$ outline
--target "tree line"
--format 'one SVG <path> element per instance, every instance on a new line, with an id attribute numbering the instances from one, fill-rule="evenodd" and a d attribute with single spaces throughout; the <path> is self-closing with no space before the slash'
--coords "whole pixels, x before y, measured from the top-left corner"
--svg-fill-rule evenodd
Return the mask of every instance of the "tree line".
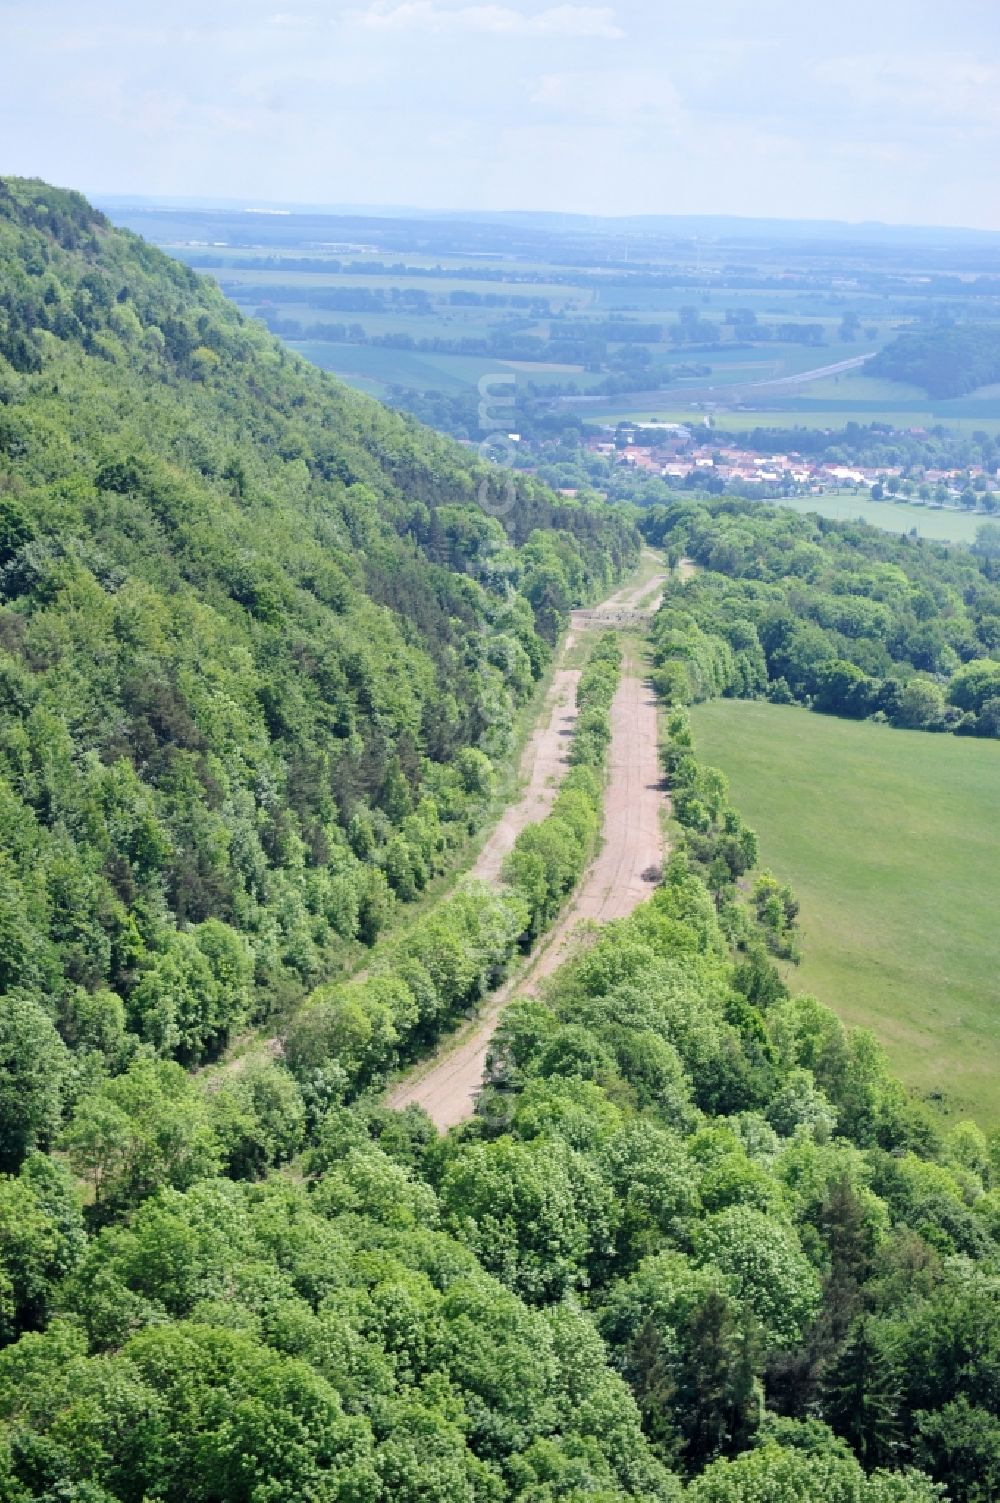
<path id="1" fill-rule="evenodd" d="M 17 1174 L 0 1180 L 8 1300 L 0 1373 L 0 1479 L 17 1502 L 75 1489 L 94 1499 L 302 1497 L 410 1503 L 548 1503 L 586 1497 L 668 1503 L 941 1503 L 947 1497 L 987 1503 L 999 1475 L 996 1156 L 968 1123 L 943 1134 L 892 1080 L 877 1044 L 810 999 L 791 997 L 772 963 L 770 899 L 704 881 L 733 826 L 724 787 L 698 762 L 682 710 L 671 709 L 667 766 L 702 799 L 710 824 L 691 810 L 661 887 L 631 918 L 608 926 L 559 971 L 544 999 L 519 1000 L 505 1012 L 475 1118 L 443 1139 L 418 1109 L 390 1113 L 368 1092 L 347 1104 L 343 1076 L 324 1094 L 299 1091 L 280 1060 L 195 1077 L 151 1059 L 104 1106 L 136 1114 L 133 1139 L 96 1177 L 73 1133 L 55 1157 L 28 1152 Z M 90 1176 L 94 1191 L 82 1209 L 72 1167 Z"/>
<path id="2" fill-rule="evenodd" d="M 942 399 L 959 397 L 996 382 L 1000 377 L 1000 325 L 981 323 L 959 323 L 903 331 L 866 363 L 866 369 L 874 374 L 921 387 L 932 397 Z"/>
<path id="3" fill-rule="evenodd" d="M 900 727 L 994 737 L 1000 735 L 1000 593 L 994 561 L 984 552 L 888 535 L 863 524 L 839 523 L 733 498 L 651 509 L 645 523 L 649 537 L 692 556 L 702 567 L 692 582 L 669 590 L 654 624 L 655 657 L 660 683 L 688 701 L 723 694 L 804 703 L 820 712 L 883 720 Z"/>

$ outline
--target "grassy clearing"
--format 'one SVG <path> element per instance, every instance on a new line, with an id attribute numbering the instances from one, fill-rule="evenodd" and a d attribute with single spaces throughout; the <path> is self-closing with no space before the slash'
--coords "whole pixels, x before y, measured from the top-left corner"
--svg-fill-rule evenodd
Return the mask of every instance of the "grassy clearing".
<path id="1" fill-rule="evenodd" d="M 303 341 L 287 341 L 289 347 L 323 369 L 333 372 L 354 386 L 362 386 L 364 381 L 380 384 L 379 389 L 384 390 L 396 383 L 427 391 L 440 390 L 453 394 L 475 388 L 480 377 L 503 368 L 495 358 L 468 356 L 448 356 L 390 349 L 384 347 L 309 340 Z"/>
<path id="2" fill-rule="evenodd" d="M 236 291 L 245 286 L 278 290 L 283 287 L 307 288 L 319 291 L 325 288 L 381 290 L 387 293 L 393 289 L 424 292 L 433 300 L 445 299 L 453 290 L 484 294 L 516 295 L 548 300 L 556 307 L 571 303 L 585 306 L 590 299 L 585 291 L 559 282 L 517 282 L 498 276 L 497 280 L 463 277 L 460 270 L 453 276 L 429 278 L 404 272 L 392 276 L 376 273 L 341 272 L 332 269 L 301 271 L 278 268 L 227 267 L 212 269 L 210 274 L 226 288 Z"/>
<path id="3" fill-rule="evenodd" d="M 782 401 L 782 406 L 805 426 L 816 426 L 818 413 L 831 413 L 836 421 L 829 425 L 834 426 L 853 420 L 864 423 L 875 421 L 890 422 L 899 427 L 916 426 L 931 426 L 939 422 L 954 428 L 956 419 L 980 420 L 995 426 L 1000 419 L 1000 402 L 972 396 L 945 401 L 896 398 L 877 400 L 847 398 L 837 399 L 800 395 Z M 824 418 L 822 426 L 828 425 Z"/>
<path id="4" fill-rule="evenodd" d="M 925 393 L 918 387 L 880 377 L 875 377 L 864 374 L 863 368 L 820 379 L 803 386 L 797 394 L 818 400 L 831 399 L 837 402 L 845 401 L 886 402 L 891 404 L 899 401 L 916 402 L 923 406 L 930 406 Z"/>
<path id="5" fill-rule="evenodd" d="M 908 533 L 915 530 L 919 537 L 938 541 L 971 543 L 975 541 L 978 528 L 991 519 L 984 514 L 908 503 L 877 502 L 852 492 L 808 496 L 792 496 L 775 503 L 803 513 L 811 512 L 838 520 L 863 520 L 887 532 Z"/>
<path id="6" fill-rule="evenodd" d="M 488 337 L 492 327 L 490 311 L 451 309 L 445 306 L 435 313 L 404 313 L 394 310 L 361 312 L 319 308 L 301 303 L 277 301 L 271 303 L 269 311 L 279 318 L 293 319 L 305 325 L 359 325 L 368 335 L 407 334 L 415 339 Z M 242 305 L 254 314 L 257 305 L 253 300 Z"/>
<path id="7" fill-rule="evenodd" d="M 708 412 L 720 440 L 727 432 L 736 435 L 760 427 L 842 428 L 851 420 L 864 425 L 879 421 L 903 429 L 941 424 L 957 432 L 1000 432 L 1000 395 L 997 388 L 985 388 L 967 397 L 944 401 L 932 400 L 910 386 L 847 374 L 787 388 L 753 391 L 744 385 L 739 366 L 714 354 L 703 358 L 715 367 L 712 377 L 691 385 L 689 396 L 680 382 L 668 388 L 658 400 L 631 400 L 626 396 L 587 406 L 585 416 L 602 421 L 646 421 L 657 419 L 700 426 Z M 725 386 L 737 387 L 743 406 L 725 408 Z M 808 351 L 809 364 L 831 363 L 835 351 Z M 780 378 L 804 367 L 785 366 L 779 371 L 776 360 L 773 375 Z M 705 387 L 711 382 L 715 394 L 706 395 Z M 760 375 L 747 367 L 747 374 L 758 380 Z"/>
<path id="8" fill-rule="evenodd" d="M 801 708 L 719 700 L 695 709 L 694 722 L 700 756 L 727 772 L 735 804 L 759 833 L 763 861 L 792 883 L 801 900 L 804 959 L 791 978 L 794 986 L 826 1000 L 849 1023 L 870 1026 L 881 1038 L 900 1077 L 952 1115 L 974 1115 L 985 1127 L 1000 1123 L 1000 926 L 997 922 L 1000 864 L 1000 744 L 913 732 L 819 716 Z"/>
<path id="9" fill-rule="evenodd" d="M 395 383 L 424 391 L 443 391 L 451 395 L 476 391 L 480 378 L 508 372 L 521 384 L 531 381 L 540 386 L 572 380 L 582 387 L 594 384 L 602 378 L 579 367 L 556 367 L 508 361 L 495 356 L 457 355 L 392 349 L 388 347 L 309 339 L 285 341 L 290 348 L 321 368 L 336 374 L 353 386 L 382 395 Z"/>

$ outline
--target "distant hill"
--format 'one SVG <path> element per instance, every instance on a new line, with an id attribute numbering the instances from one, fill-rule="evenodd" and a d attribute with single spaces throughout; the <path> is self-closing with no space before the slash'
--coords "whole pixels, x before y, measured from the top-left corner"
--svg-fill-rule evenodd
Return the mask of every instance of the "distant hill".
<path id="1" fill-rule="evenodd" d="M 514 712 L 529 693 L 569 607 L 609 584 L 636 553 L 636 535 L 625 516 L 568 502 L 525 480 L 502 523 L 476 503 L 483 472 L 470 452 L 352 392 L 292 355 L 193 273 L 109 222 L 81 197 L 34 182 L 0 179 L 0 975 L 0 990 L 27 989 L 72 1032 L 81 997 L 104 988 L 144 1037 L 157 1031 L 134 999 L 150 966 L 204 964 L 174 940 L 182 927 L 229 956 L 242 1000 L 160 1046 L 192 1063 L 220 1046 L 235 1018 L 283 1005 L 335 969 L 349 943 L 373 940 L 394 902 L 414 897 L 483 813 L 495 765 L 509 754 Z"/>
<path id="2" fill-rule="evenodd" d="M 263 199 L 211 199 L 178 195 L 170 197 L 106 193 L 94 198 L 114 219 L 130 224 L 133 215 L 168 215 L 176 211 L 218 216 L 264 213 L 303 220 L 353 220 L 391 234 L 391 220 L 411 225 L 418 221 L 432 234 L 434 226 L 446 227 L 454 248 L 460 249 L 465 236 L 477 236 L 485 225 L 519 234 L 609 237 L 653 237 L 671 240 L 702 238 L 709 241 L 760 242 L 827 242 L 905 247 L 949 244 L 1000 248 L 1000 231 L 964 227 L 887 224 L 883 222 L 754 217 L 723 214 L 678 215 L 646 214 L 610 216 L 580 213 L 524 210 L 439 210 L 405 205 L 299 204 Z"/>

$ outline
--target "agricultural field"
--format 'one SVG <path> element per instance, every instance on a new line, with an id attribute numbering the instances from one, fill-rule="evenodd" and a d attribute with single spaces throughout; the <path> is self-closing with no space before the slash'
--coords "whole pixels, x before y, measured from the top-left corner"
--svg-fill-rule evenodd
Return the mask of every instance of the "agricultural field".
<path id="1" fill-rule="evenodd" d="M 497 371 L 512 377 L 510 427 L 521 435 L 527 469 L 567 462 L 544 450 L 584 438 L 584 427 L 657 419 L 690 425 L 708 416 L 719 430 L 737 434 L 760 426 L 842 430 L 848 423 L 931 430 L 942 424 L 958 439 L 1000 432 L 1000 392 L 995 385 L 951 399 L 933 399 L 920 387 L 866 374 L 863 362 L 885 350 L 905 330 L 964 318 L 1000 325 L 1000 257 L 969 262 L 960 248 L 930 252 L 918 246 L 852 245 L 841 258 L 792 238 L 744 240 L 739 233 L 691 239 L 645 231 L 634 241 L 601 229 L 599 220 L 575 227 L 511 221 L 477 225 L 444 218 L 403 218 L 298 212 L 274 216 L 235 212 L 133 209 L 118 216 L 207 278 L 310 362 L 456 436 L 474 439 L 480 432 L 478 383 Z M 559 473 L 567 488 L 591 483 L 583 473 Z"/>
<path id="2" fill-rule="evenodd" d="M 787 978 L 795 989 L 815 994 L 851 1024 L 869 1026 L 882 1039 L 896 1073 L 949 1116 L 972 1115 L 986 1128 L 1000 1124 L 1000 929 L 996 916 L 996 875 L 1000 867 L 1000 743 L 913 732 L 822 716 L 798 707 L 720 699 L 694 708 L 693 721 L 700 758 L 723 769 L 730 781 L 732 801 L 759 834 L 763 862 L 793 886 L 800 900 L 804 959 Z"/>
<path id="3" fill-rule="evenodd" d="M 640 402 L 623 397 L 586 405 L 585 417 L 607 423 L 660 421 L 693 423 L 710 414 L 718 429 L 737 433 L 763 426 L 841 429 L 848 422 L 867 424 L 876 422 L 899 428 L 944 426 L 953 432 L 1000 431 L 1000 396 L 993 393 L 945 401 L 910 396 L 911 388 L 901 386 L 896 397 L 887 393 L 880 399 L 852 395 L 845 377 L 842 396 L 798 395 L 811 387 L 787 388 L 756 398 L 743 387 L 738 405 L 725 406 L 724 387 L 734 383 L 719 371 L 713 378 L 717 383 L 710 396 L 686 391 L 681 382 L 669 387 L 660 399 Z M 770 371 L 755 373 L 754 380 L 770 380 Z"/>
<path id="4" fill-rule="evenodd" d="M 481 377 L 497 369 L 498 361 L 484 357 L 428 354 L 375 346 L 314 340 L 301 341 L 289 340 L 289 347 L 309 360 L 354 385 L 366 384 L 366 389 L 384 392 L 394 383 L 426 391 L 437 390 L 454 393 L 475 388 Z"/>
<path id="5" fill-rule="evenodd" d="M 463 277 L 460 270 L 445 277 L 428 277 L 390 268 L 390 274 L 368 271 L 356 272 L 352 271 L 321 270 L 313 271 L 243 268 L 221 270 L 213 274 L 229 295 L 240 295 L 240 290 L 303 288 L 316 290 L 340 287 L 367 290 L 395 289 L 401 292 L 431 292 L 436 300 L 446 299 L 452 292 L 509 295 L 513 292 L 532 299 L 553 300 L 561 305 L 569 303 L 583 305 L 591 301 L 590 293 L 558 283 L 533 281 L 524 284 L 510 280 L 498 269 L 495 280 Z"/>
<path id="6" fill-rule="evenodd" d="M 981 513 L 969 512 L 952 507 L 887 501 L 874 501 L 866 494 L 828 492 L 824 494 L 782 497 L 779 505 L 804 513 L 816 513 L 822 516 L 843 521 L 862 520 L 887 532 L 900 533 L 914 533 L 920 537 L 942 542 L 974 543 L 979 529 L 987 518 Z"/>
<path id="7" fill-rule="evenodd" d="M 901 403 L 879 404 L 870 410 L 850 401 L 842 406 L 827 402 L 813 406 L 789 397 L 766 405 L 723 408 L 716 403 L 708 414 L 704 403 L 680 402 L 680 389 L 671 386 L 655 401 L 648 392 L 640 403 L 625 396 L 576 406 L 586 420 L 606 424 L 663 422 L 697 424 L 710 414 L 721 439 L 726 432 L 738 435 L 760 427 L 825 429 L 836 430 L 853 421 L 863 425 L 878 422 L 898 429 L 943 425 L 952 433 L 970 435 L 981 430 L 1000 434 L 1000 401 L 982 401 L 983 411 L 977 413 L 970 398 L 961 403 L 964 415 L 941 404 L 921 404 L 908 412 Z"/>
<path id="8" fill-rule="evenodd" d="M 1000 428 L 1000 388 L 994 385 L 957 399 L 932 399 L 915 386 L 865 374 L 863 368 L 811 379 L 810 370 L 858 357 L 864 346 L 843 343 L 832 330 L 827 344 L 821 348 L 774 349 L 772 354 L 763 346 L 754 351 L 721 347 L 710 354 L 711 377 L 679 377 L 664 391 L 663 398 L 641 401 L 625 396 L 587 406 L 587 417 L 608 421 L 662 420 L 687 423 L 709 414 L 718 428 L 737 433 L 760 426 L 806 426 L 812 428 L 840 428 L 851 421 L 863 424 L 878 422 L 901 428 L 945 426 L 957 432 Z M 893 327 L 885 324 L 878 332 L 879 339 L 892 337 Z"/>
<path id="9" fill-rule="evenodd" d="M 310 339 L 287 341 L 290 348 L 321 368 L 332 372 L 350 384 L 380 396 L 387 394 L 391 387 L 401 385 L 424 392 L 441 391 L 454 394 L 478 390 L 478 383 L 484 376 L 509 375 L 516 381 L 518 372 L 525 368 L 523 363 L 504 360 L 494 356 L 455 355 L 410 351 L 378 346 Z M 583 386 L 596 379 L 584 372 L 582 367 L 558 366 L 532 369 L 532 379 L 541 386 L 555 384 L 562 380 L 574 380 Z"/>

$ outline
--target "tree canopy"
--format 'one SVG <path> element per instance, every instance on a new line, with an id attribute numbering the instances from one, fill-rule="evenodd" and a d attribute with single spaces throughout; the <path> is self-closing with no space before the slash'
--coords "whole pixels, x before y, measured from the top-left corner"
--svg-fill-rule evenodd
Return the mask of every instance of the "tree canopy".
<path id="1" fill-rule="evenodd" d="M 948 546 L 887 534 L 860 523 L 841 523 L 729 497 L 719 501 L 686 501 L 646 514 L 643 525 L 650 537 L 692 557 L 701 567 L 692 581 L 668 590 L 653 628 L 659 686 L 671 697 L 693 701 L 724 694 L 806 703 L 818 711 L 856 718 L 878 718 L 903 727 L 988 736 L 1000 735 L 1000 582 L 987 551 Z"/>
<path id="2" fill-rule="evenodd" d="M 700 763 L 685 705 L 700 693 L 787 693 L 849 700 L 890 655 L 904 692 L 927 685 L 977 732 L 993 701 L 992 575 L 973 555 L 877 555 L 868 535 L 750 519 L 738 506 L 653 520 L 707 568 L 657 615 L 652 640 L 664 710 L 664 762 L 682 835 L 651 898 L 629 917 L 585 934 L 539 997 L 517 998 L 501 1016 L 475 1115 L 445 1136 L 418 1110 L 385 1106 L 384 1078 L 459 1022 L 554 917 L 594 848 L 620 650 L 600 638 L 583 669 L 567 774 L 547 818 L 524 832 L 497 887 L 460 882 L 393 925 L 392 908 L 424 894 L 486 814 L 515 723 L 572 603 L 608 584 L 637 548 L 628 517 L 563 505 L 529 482 L 502 523 L 474 500 L 485 474 L 466 453 L 307 370 L 180 267 L 108 225 L 76 196 L 11 181 L 0 186 L 0 1339 L 0 1498 L 11 1503 L 390 1503 L 987 1503 L 1000 1476 L 1000 1195 L 997 1147 L 969 1122 L 947 1131 L 895 1082 L 874 1039 L 788 987 L 773 960 L 797 954 L 796 895 L 767 870 L 719 772 Z M 928 674 L 913 655 L 923 626 L 938 629 L 955 658 Z M 847 589 L 849 549 L 866 586 Z"/>
<path id="3" fill-rule="evenodd" d="M 467 451 L 357 395 L 293 356 L 194 273 L 109 223 L 80 197 L 33 182 L 0 180 L 0 988 L 12 997 L 0 1100 L 25 1148 L 45 1140 L 67 1095 L 59 1039 L 94 1071 L 121 1072 L 138 1047 L 193 1067 L 217 1056 L 243 1028 L 289 1011 L 304 994 L 337 975 L 454 861 L 490 806 L 516 727 L 571 607 L 608 588 L 637 554 L 638 537 L 628 517 L 558 498 L 528 479 L 493 507 L 499 480 Z"/>

